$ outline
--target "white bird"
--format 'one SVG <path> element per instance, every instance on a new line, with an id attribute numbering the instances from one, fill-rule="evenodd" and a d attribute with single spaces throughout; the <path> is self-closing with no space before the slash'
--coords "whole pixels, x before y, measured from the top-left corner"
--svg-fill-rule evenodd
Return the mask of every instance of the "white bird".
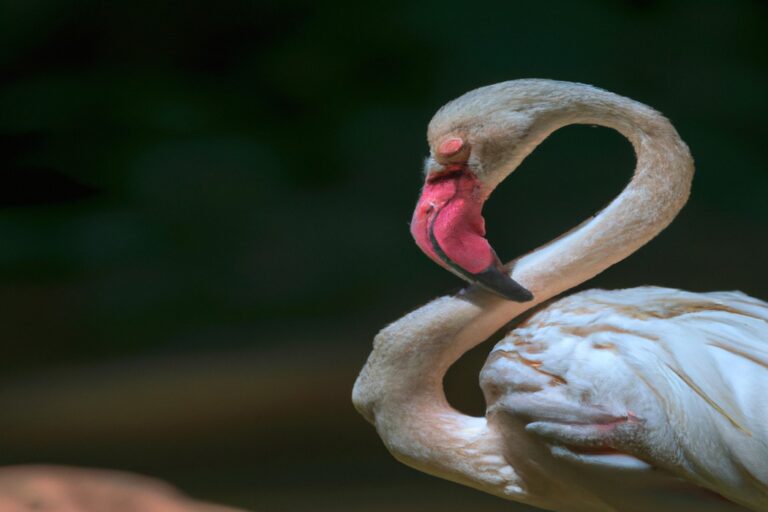
<path id="1" fill-rule="evenodd" d="M 544 303 L 632 254 L 667 226 L 687 201 L 694 168 L 688 149 L 666 117 L 643 104 L 587 85 L 543 80 L 517 80 L 476 89 L 442 107 L 432 119 L 428 132 L 431 154 L 426 163 L 426 182 L 412 222 L 412 232 L 421 249 L 443 266 L 477 284 L 458 294 L 436 299 L 383 329 L 375 338 L 373 350 L 354 387 L 353 400 L 357 409 L 374 425 L 390 452 L 399 460 L 422 471 L 536 507 L 564 512 L 707 511 L 768 510 L 768 304 L 738 292 L 698 293 L 651 287 L 612 291 L 592 290 Z M 568 124 L 596 124 L 616 129 L 631 141 L 638 161 L 631 183 L 604 210 L 552 242 L 502 267 L 485 238 L 481 208 L 491 191 L 550 133 Z M 491 352 L 479 379 L 487 402 L 486 417 L 471 417 L 454 410 L 446 401 L 442 380 L 448 368 L 465 352 L 538 304 Z"/>

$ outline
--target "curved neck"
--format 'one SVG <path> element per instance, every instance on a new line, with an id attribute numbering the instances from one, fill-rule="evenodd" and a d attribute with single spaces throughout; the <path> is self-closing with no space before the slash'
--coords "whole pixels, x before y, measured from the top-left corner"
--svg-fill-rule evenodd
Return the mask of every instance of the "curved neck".
<path id="1" fill-rule="evenodd" d="M 693 171 L 693 164 L 688 149 L 669 122 L 658 113 L 643 105 L 604 91 L 586 87 L 588 94 L 574 95 L 557 103 L 542 102 L 535 110 L 529 133 L 498 182 L 511 172 L 533 149 L 555 130 L 570 124 L 597 124 L 616 129 L 628 138 L 636 151 L 637 165 L 631 181 L 618 197 L 598 214 L 558 239 L 507 264 L 513 278 L 534 293 L 535 300 L 525 303 L 509 302 L 471 288 L 457 296 L 440 298 L 413 312 L 387 327 L 377 336 L 372 353 L 355 386 L 355 404 L 377 428 L 392 452 L 421 469 L 495 492 L 487 469 L 468 470 L 467 461 L 440 448 L 470 442 L 456 425 L 474 420 L 451 410 L 441 385 L 445 371 L 465 352 L 486 339 L 512 319 L 532 307 L 589 279 L 637 250 L 668 225 L 687 200 Z"/>
<path id="2" fill-rule="evenodd" d="M 532 307 L 584 282 L 633 253 L 662 231 L 674 218 L 687 201 L 694 169 L 689 150 L 669 121 L 657 112 L 644 105 L 610 93 L 590 88 L 590 95 L 538 112 L 529 135 L 513 158 L 513 162 L 498 178 L 498 183 L 512 172 L 521 161 L 555 130 L 571 124 L 594 124 L 616 129 L 630 141 L 635 151 L 637 162 L 630 183 L 605 209 L 557 239 L 507 264 L 513 279 L 533 292 L 535 300 L 527 303 L 516 303 L 495 298 L 471 289 L 463 297 L 476 308 L 477 317 L 465 325 L 449 343 L 444 337 L 428 358 L 429 370 L 419 369 L 417 374 L 444 372 L 464 353 L 487 338 L 511 320 Z M 423 355 L 426 347 L 420 344 L 419 351 Z"/>
<path id="3" fill-rule="evenodd" d="M 688 149 L 667 119 L 652 109 L 633 101 L 600 91 L 605 97 L 592 98 L 590 103 L 579 102 L 554 111 L 546 116 L 538 133 L 524 150 L 528 153 L 553 131 L 569 124 L 596 124 L 616 129 L 630 141 L 636 153 L 637 163 L 630 183 L 606 208 L 579 226 L 552 242 L 510 263 L 513 277 L 530 288 L 540 301 L 548 299 L 589 279 L 636 251 L 669 225 L 688 199 L 693 172 L 693 162 Z"/>

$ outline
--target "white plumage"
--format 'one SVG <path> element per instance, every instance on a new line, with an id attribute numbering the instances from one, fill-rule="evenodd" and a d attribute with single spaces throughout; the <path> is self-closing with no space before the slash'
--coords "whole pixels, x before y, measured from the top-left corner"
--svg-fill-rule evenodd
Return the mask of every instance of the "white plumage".
<path id="1" fill-rule="evenodd" d="M 528 433 L 541 436 L 556 459 L 586 469 L 645 472 L 663 467 L 681 478 L 726 496 L 730 496 L 759 510 L 768 509 L 768 388 L 768 343 L 762 341 L 768 328 L 768 304 L 739 292 L 695 293 L 657 287 L 644 287 L 617 291 L 591 290 L 568 296 L 537 312 L 508 334 L 492 351 L 480 378 L 491 416 L 512 416 L 520 419 Z M 646 489 L 639 498 L 663 501 L 665 486 Z M 601 482 L 599 476 L 586 472 L 583 486 Z M 499 422 L 503 430 L 510 421 L 509 417 Z M 650 504 L 636 510 L 651 510 Z"/>
<path id="2" fill-rule="evenodd" d="M 355 385 L 352 398 L 358 410 L 374 425 L 388 449 L 399 460 L 421 470 L 509 499 L 559 512 L 611 512 L 768 511 L 768 304 L 738 292 L 693 293 L 650 286 L 616 291 L 591 290 L 546 303 L 633 253 L 667 226 L 687 201 L 694 165 L 687 147 L 667 119 L 645 105 L 587 85 L 543 80 L 519 80 L 473 90 L 440 109 L 430 123 L 426 184 L 411 226 L 418 245 L 435 261 L 480 286 L 432 301 L 386 327 L 376 337 L 372 352 Z M 478 257 L 490 254 L 478 212 L 491 192 L 549 133 L 573 123 L 599 124 L 619 130 L 633 145 L 638 159 L 632 181 L 605 209 L 556 240 L 489 273 L 470 269 Z M 449 406 L 441 384 L 446 371 L 460 356 L 517 317 L 519 323 L 491 352 L 480 378 L 488 406 L 485 418 L 468 417 Z M 516 300 L 534 300 L 521 303 L 504 300 L 488 291 Z"/>

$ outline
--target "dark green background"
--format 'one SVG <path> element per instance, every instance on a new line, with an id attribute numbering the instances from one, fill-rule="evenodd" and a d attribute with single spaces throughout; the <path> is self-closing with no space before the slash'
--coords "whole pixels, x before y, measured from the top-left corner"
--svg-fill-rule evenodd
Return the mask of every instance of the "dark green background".
<path id="1" fill-rule="evenodd" d="M 130 2 L 0 0 L 0 367 L 0 463 L 51 462 L 120 468 L 157 475 L 200 497 L 262 510 L 511 510 L 507 503 L 420 475 L 394 462 L 349 402 L 350 388 L 377 329 L 432 297 L 457 289 L 461 283 L 419 253 L 406 229 L 420 185 L 426 123 L 438 106 L 469 89 L 512 78 L 539 77 L 590 83 L 649 104 L 667 114 L 691 148 L 698 167 L 692 199 L 677 222 L 649 246 L 588 284 L 618 288 L 653 283 L 696 290 L 737 289 L 768 299 L 768 150 L 768 6 L 760 1 L 557 1 L 324 3 L 320 2 Z M 487 207 L 488 234 L 504 260 L 531 249 L 581 221 L 616 195 L 630 175 L 634 159 L 628 142 L 610 130 L 570 126 L 549 138 L 497 192 Z M 475 382 L 486 345 L 453 370 L 447 383 L 452 400 L 469 411 L 482 411 Z"/>

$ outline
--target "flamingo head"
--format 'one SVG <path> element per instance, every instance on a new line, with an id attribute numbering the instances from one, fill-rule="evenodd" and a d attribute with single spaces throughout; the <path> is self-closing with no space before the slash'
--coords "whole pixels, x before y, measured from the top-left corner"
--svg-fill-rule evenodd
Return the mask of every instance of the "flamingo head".
<path id="1" fill-rule="evenodd" d="M 464 279 L 509 300 L 523 302 L 534 299 L 532 293 L 511 278 L 485 236 L 485 223 L 482 214 L 483 205 L 496 185 L 522 160 L 531 132 L 530 116 L 516 109 L 501 109 L 492 99 L 499 94 L 492 90 L 485 94 L 479 89 L 446 105 L 434 117 L 429 128 L 430 155 L 425 162 L 425 182 L 411 222 L 411 232 L 417 244 L 425 254 L 440 265 Z"/>

